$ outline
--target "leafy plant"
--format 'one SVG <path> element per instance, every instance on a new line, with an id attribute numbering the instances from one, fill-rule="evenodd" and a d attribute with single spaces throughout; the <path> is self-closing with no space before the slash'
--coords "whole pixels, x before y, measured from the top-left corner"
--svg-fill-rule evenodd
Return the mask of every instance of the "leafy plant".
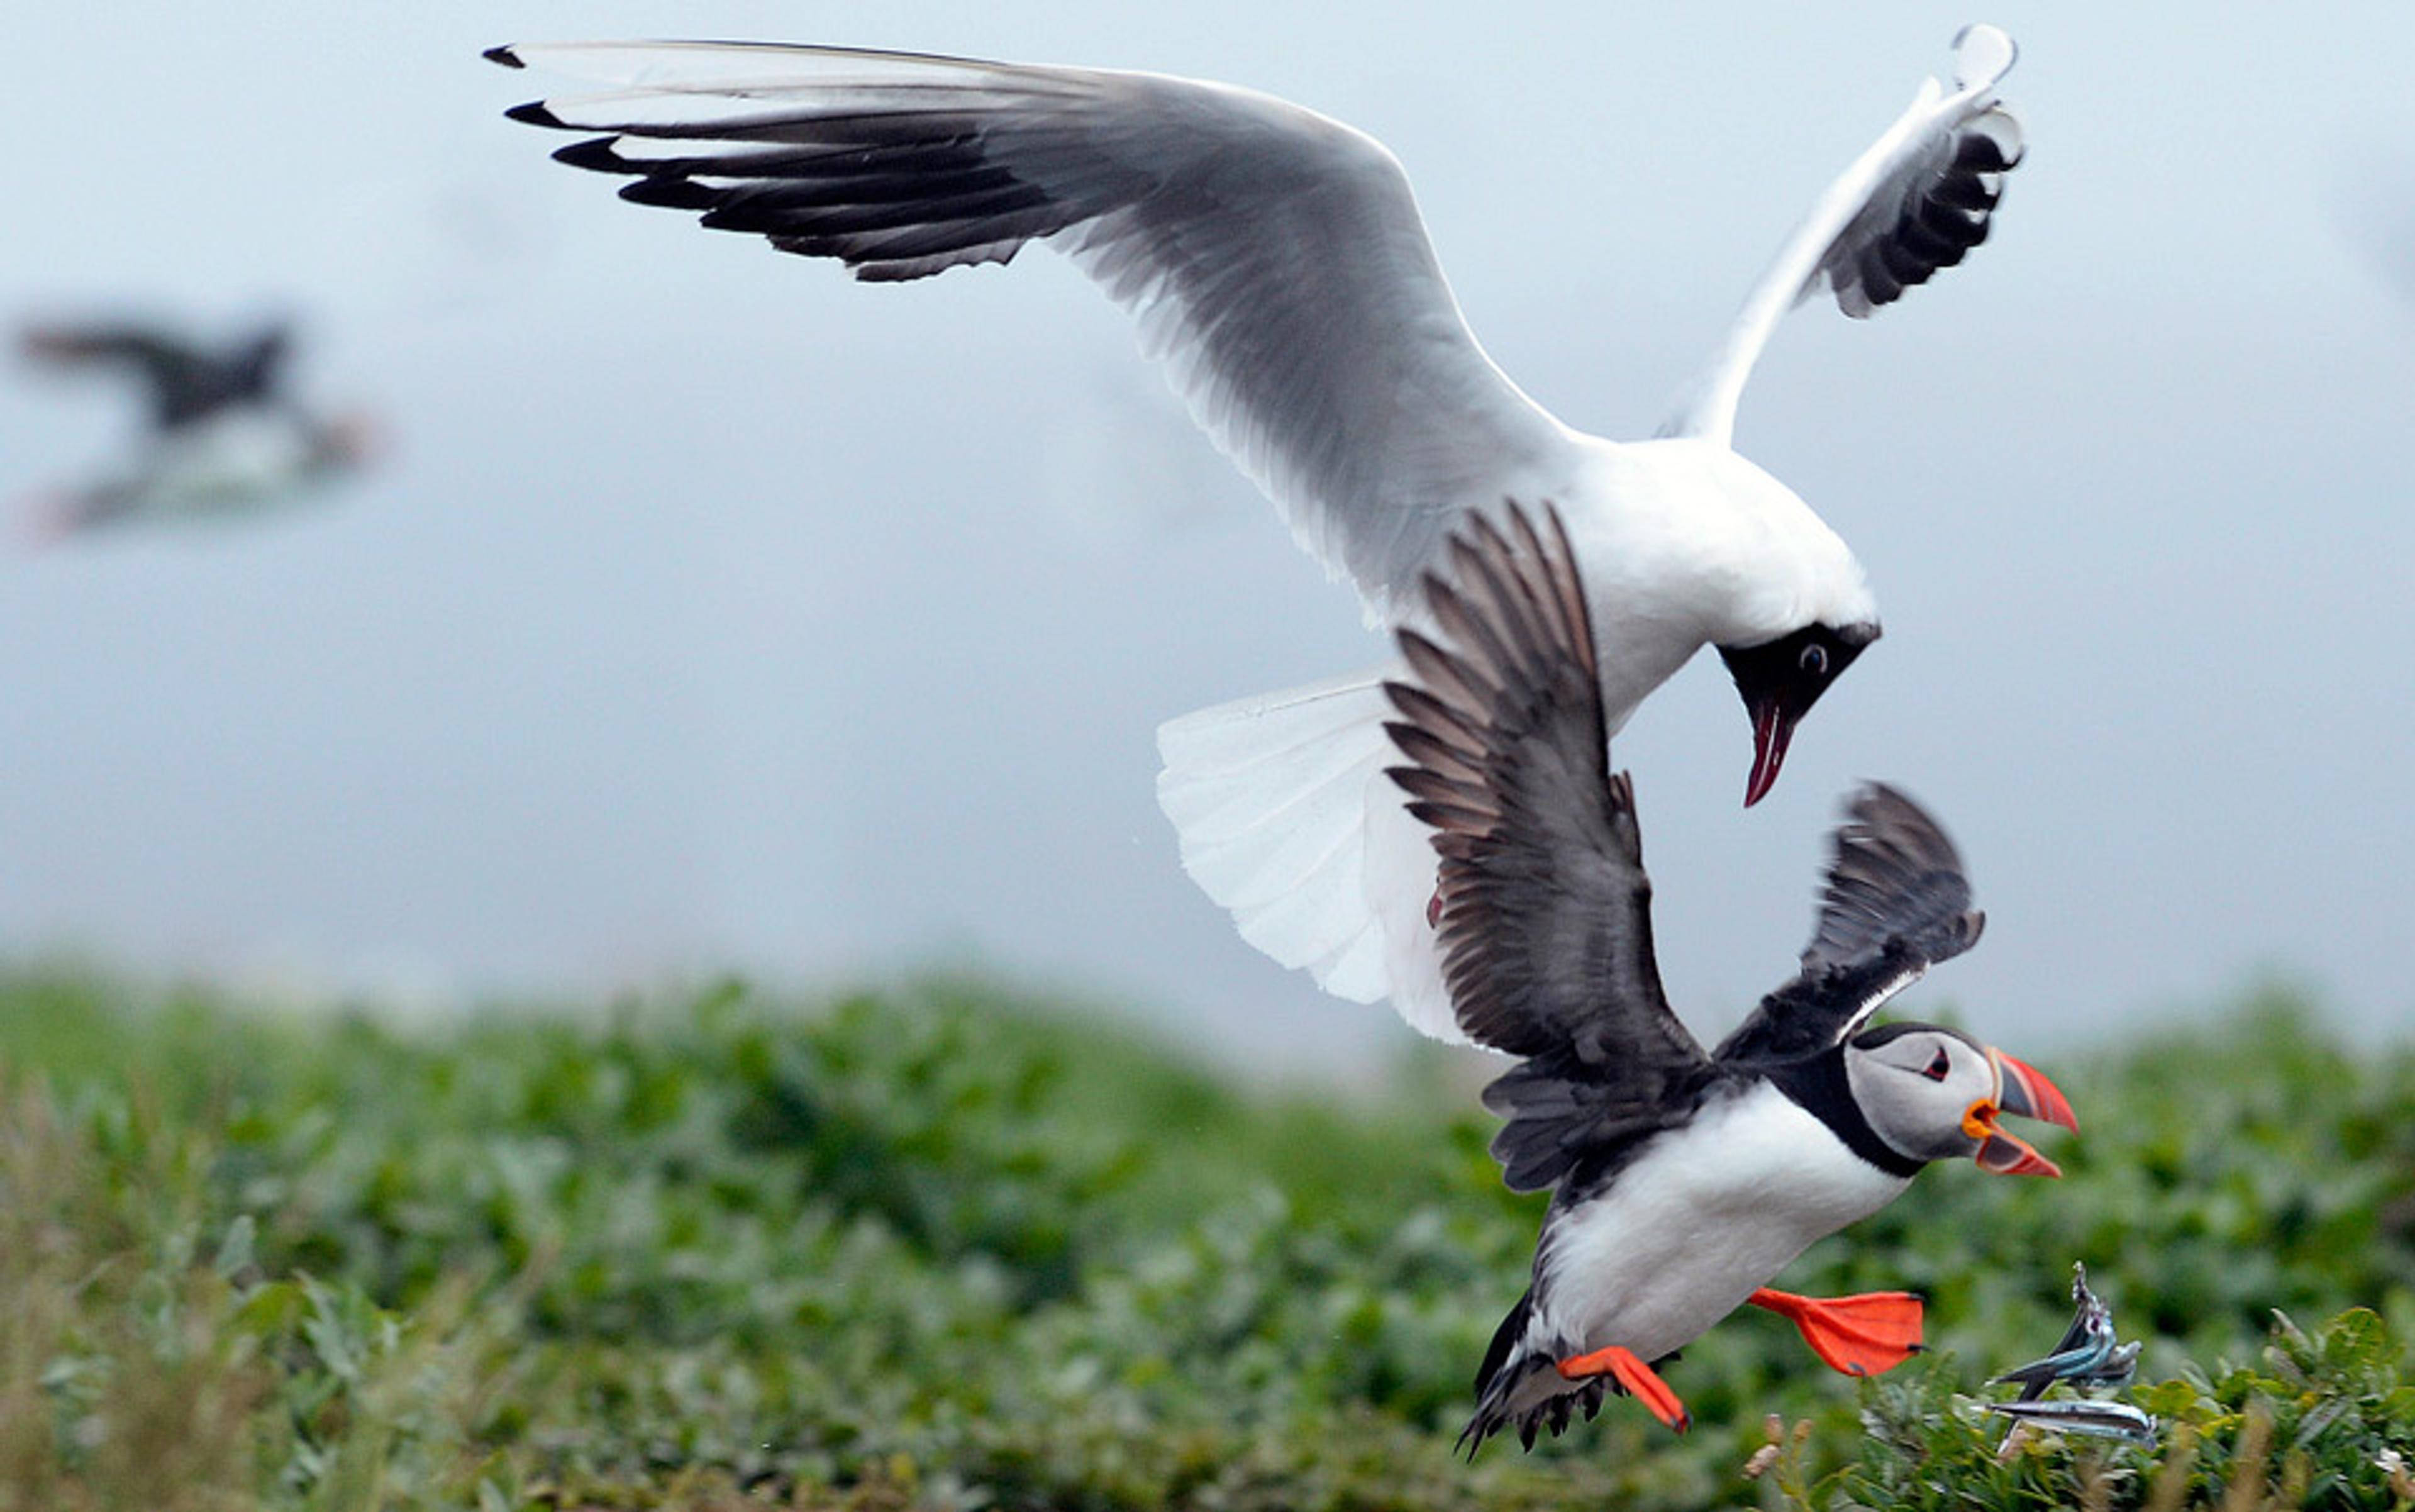
<path id="1" fill-rule="evenodd" d="M 509 1009 L 410 1031 L 342 1010 L 280 1017 L 188 992 L 149 996 L 89 976 L 22 972 L 0 984 L 0 1512 L 37 1508 L 806 1506 L 819 1508 L 1535 1508 L 1568 1505 L 2222 1505 L 2243 1484 L 2288 1505 L 2399 1506 L 2415 1410 L 2400 1344 L 2415 1321 L 2415 1075 L 2406 1055 L 2349 1055 L 2277 995 L 2228 1022 L 2054 1067 L 2087 1127 L 2057 1184 L 1933 1171 L 1887 1213 L 1807 1256 L 1783 1284 L 1809 1291 L 1909 1284 L 1928 1292 L 1936 1354 L 1860 1387 L 1816 1368 L 1782 1323 L 1740 1315 L 1688 1349 L 1672 1374 L 1701 1425 L 1680 1441 L 1623 1406 L 1534 1454 L 1450 1460 L 1475 1361 L 1523 1280 L 1539 1206 L 1500 1189 L 1472 1091 L 1482 1068 L 1419 1052 L 1368 1095 L 1244 1087 L 1122 1029 L 961 980 L 802 1010 L 731 985 L 582 1013 Z M 2168 1424 L 2158 1452 L 2040 1439 L 2002 1463 L 1977 1383 L 2057 1336 L 2073 1257 L 2150 1347 L 2136 1400 Z M 2271 1334 L 2272 1308 L 2334 1322 Z"/>

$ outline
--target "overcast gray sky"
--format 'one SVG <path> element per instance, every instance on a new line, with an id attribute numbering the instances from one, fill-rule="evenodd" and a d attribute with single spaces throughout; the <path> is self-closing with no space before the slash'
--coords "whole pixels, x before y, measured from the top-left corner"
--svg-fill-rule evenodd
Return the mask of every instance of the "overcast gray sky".
<path id="1" fill-rule="evenodd" d="M 1616 756 L 1636 771 L 1670 993 L 1707 1035 L 1790 970 L 1837 799 L 1859 776 L 1892 778 L 1931 803 L 1961 842 L 1992 925 L 1984 946 L 1922 989 L 2018 1051 L 2208 1003 L 2272 966 L 2318 984 L 2345 1019 L 2396 1027 L 2415 1011 L 2402 942 L 2415 875 L 2415 601 L 2408 458 L 2415 121 L 2405 7 L 1488 7 L 1271 4 L 595 4 L 12 6 L 5 19 L 0 314 L 149 308 L 218 331 L 276 310 L 306 320 L 310 393 L 381 407 L 396 439 L 390 464 L 316 512 L 215 533 L 141 535 L 0 561 L 0 951 L 72 947 L 146 967 L 441 996 L 503 987 L 581 991 L 722 966 L 827 981 L 936 960 L 985 963 L 1120 1000 L 1236 1046 L 1272 1037 L 1305 1057 L 1379 1053 L 1407 1033 L 1383 1010 L 1330 1001 L 1253 953 L 1182 876 L 1152 796 L 1155 724 L 1194 707 L 1366 665 L 1383 650 L 1251 488 L 1190 427 L 1118 311 L 1053 255 L 887 288 L 616 200 L 500 112 L 549 87 L 477 59 L 502 40 L 694 35 L 889 46 L 1222 77 L 1292 97 L 1372 131 L 1403 159 L 1469 321 L 1504 368 L 1568 423 L 1624 438 L 1649 433 L 1809 199 L 1898 112 L 1964 20 L 1993 19 L 2024 49 L 2006 87 L 2032 142 L 1988 247 L 1870 323 L 1808 307 L 1785 324 L 1743 402 L 1737 443 L 1825 514 L 1868 564 L 1889 633 L 1806 725 L 1774 798 L 1742 813 L 1747 723 L 1715 658 L 1693 664 L 1634 719 Z M 0 372 L 0 495 L 103 468 L 129 422 L 125 394 Z"/>

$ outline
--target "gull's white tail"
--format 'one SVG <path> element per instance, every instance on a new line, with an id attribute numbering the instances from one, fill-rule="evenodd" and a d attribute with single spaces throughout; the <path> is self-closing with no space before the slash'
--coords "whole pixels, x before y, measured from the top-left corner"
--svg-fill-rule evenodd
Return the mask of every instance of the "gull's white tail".
<path id="1" fill-rule="evenodd" d="M 1436 1038 L 1463 1042 L 1452 1016 L 1421 904 L 1432 891 L 1435 856 L 1383 769 L 1400 759 L 1382 726 L 1392 713 L 1382 681 L 1405 670 L 1397 662 L 1374 670 L 1219 706 L 1168 722 L 1159 729 L 1161 806 L 1178 831 L 1184 869 L 1216 903 L 1232 913 L 1242 937 L 1284 966 L 1307 970 L 1324 990 L 1358 1002 L 1389 997 L 1411 1025 Z"/>

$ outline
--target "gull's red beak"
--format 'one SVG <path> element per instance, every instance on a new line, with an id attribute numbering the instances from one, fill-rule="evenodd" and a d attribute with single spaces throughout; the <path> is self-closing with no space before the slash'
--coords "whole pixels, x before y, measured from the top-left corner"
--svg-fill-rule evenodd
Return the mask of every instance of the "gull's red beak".
<path id="1" fill-rule="evenodd" d="M 1780 771 L 1795 723 L 1776 697 L 1762 699 L 1753 707 L 1754 758 L 1746 789 L 1745 805 L 1748 809 L 1761 801 L 1773 787 Z"/>
<path id="2" fill-rule="evenodd" d="M 2062 1174 L 2059 1167 L 2019 1137 L 2000 1127 L 1999 1114 L 2010 1114 L 2053 1123 L 2077 1131 L 2076 1115 L 2058 1088 L 2039 1071 L 1992 1047 L 1988 1052 L 1997 1072 L 1997 1096 L 1974 1102 L 1964 1115 L 1962 1130 L 1978 1144 L 1973 1160 L 1984 1169 L 1995 1174 L 2056 1177 Z"/>
<path id="3" fill-rule="evenodd" d="M 1753 726 L 1755 753 L 1744 803 L 1750 808 L 1768 793 L 1779 775 L 1796 723 L 1817 703 L 1824 691 L 1882 633 L 1874 619 L 1839 625 L 1813 623 L 1762 644 L 1744 647 L 1722 645 L 1718 647 Z"/>

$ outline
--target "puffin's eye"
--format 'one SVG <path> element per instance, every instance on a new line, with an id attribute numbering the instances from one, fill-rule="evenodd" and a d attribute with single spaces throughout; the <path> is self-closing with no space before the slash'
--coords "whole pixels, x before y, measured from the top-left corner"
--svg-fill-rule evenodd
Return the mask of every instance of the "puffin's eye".
<path id="1" fill-rule="evenodd" d="M 1951 1060 L 1945 1050 L 1941 1047 L 1930 1061 L 1922 1070 L 1922 1074 L 1933 1081 L 1942 1083 L 1951 1071 Z"/>
<path id="2" fill-rule="evenodd" d="M 1814 677 L 1824 675 L 1827 669 L 1828 657 L 1823 646 L 1813 644 L 1804 647 L 1799 658 L 1799 667 L 1805 673 Z"/>

